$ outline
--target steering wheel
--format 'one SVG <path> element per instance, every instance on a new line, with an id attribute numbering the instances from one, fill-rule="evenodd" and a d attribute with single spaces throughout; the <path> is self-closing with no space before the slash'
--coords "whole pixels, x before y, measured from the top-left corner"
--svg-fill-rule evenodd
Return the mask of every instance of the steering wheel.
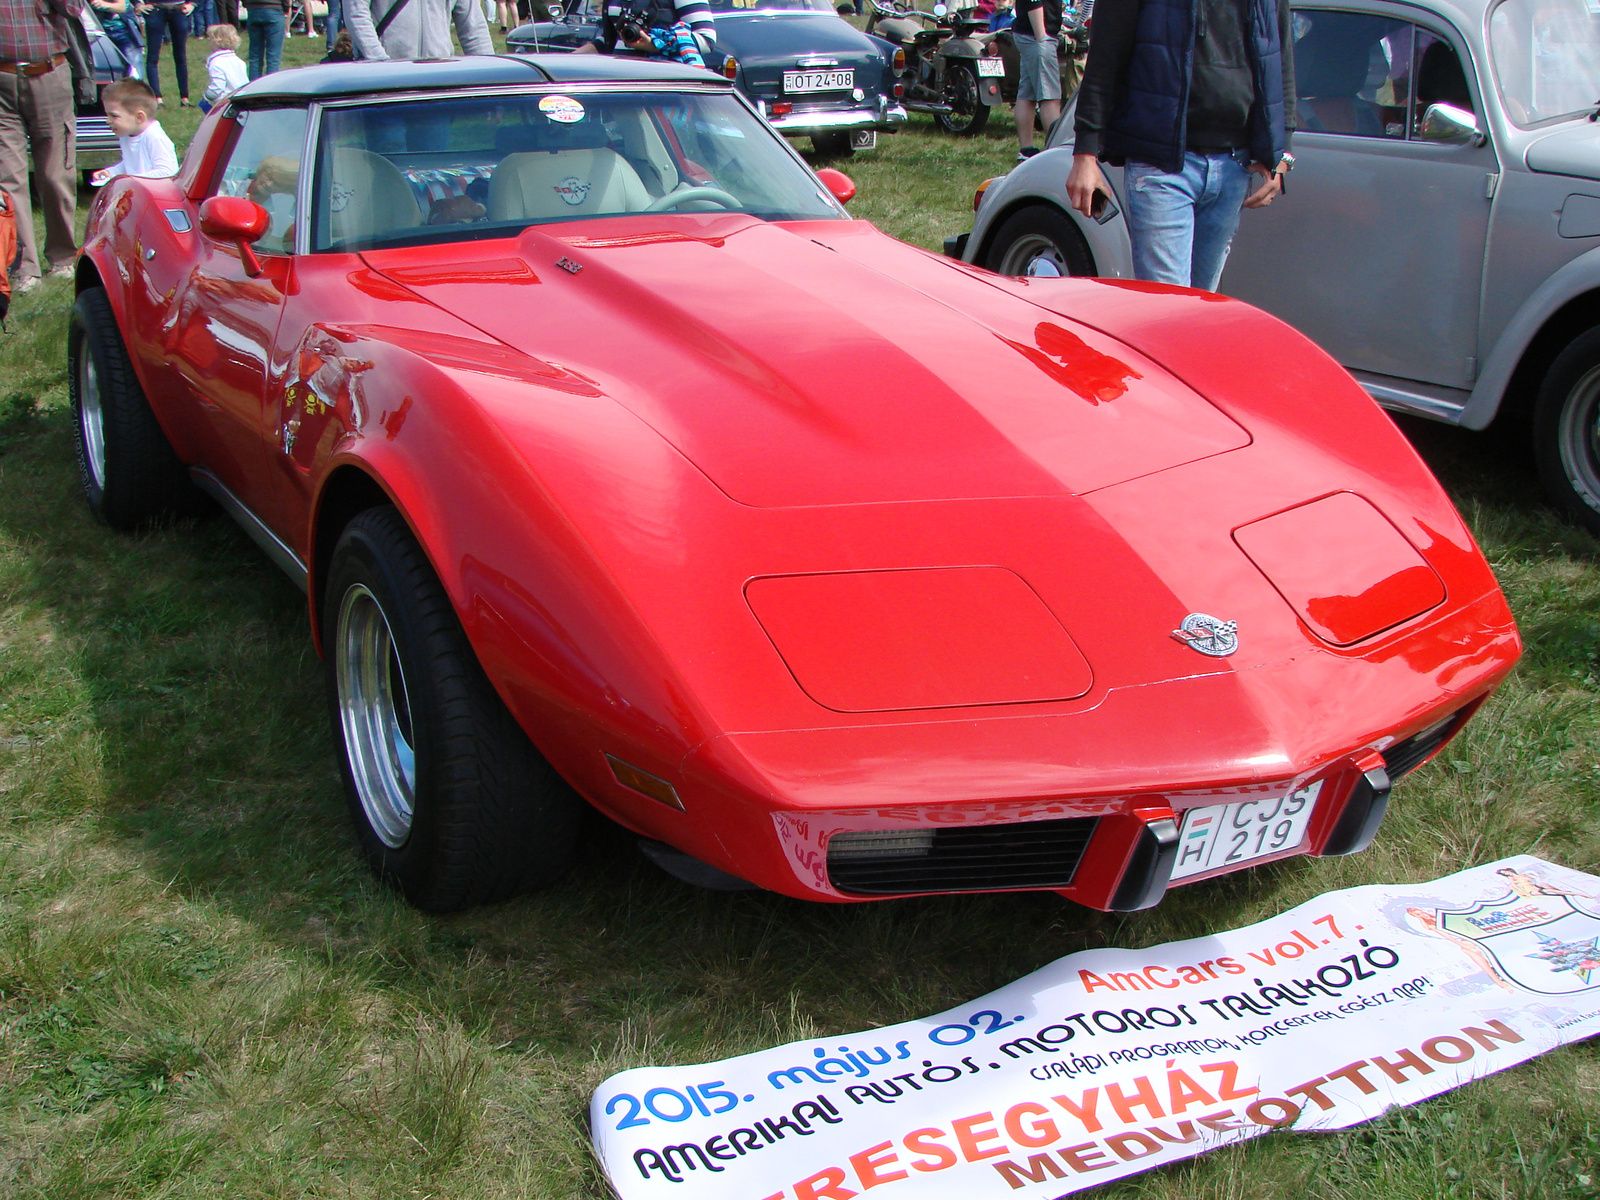
<path id="1" fill-rule="evenodd" d="M 719 188 L 711 186 L 692 186 L 681 190 L 670 192 L 650 203 L 644 211 L 649 212 L 665 211 L 685 202 L 694 201 L 709 201 L 719 205 L 726 209 L 742 208 L 742 203 L 738 198 Z"/>

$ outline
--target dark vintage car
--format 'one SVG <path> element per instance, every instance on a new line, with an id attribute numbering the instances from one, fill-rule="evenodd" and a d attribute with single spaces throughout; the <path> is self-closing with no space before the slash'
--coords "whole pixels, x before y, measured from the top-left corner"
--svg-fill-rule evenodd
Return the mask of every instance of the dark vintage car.
<path id="1" fill-rule="evenodd" d="M 908 118 L 899 97 L 902 56 L 888 41 L 862 33 L 838 17 L 828 0 L 710 0 L 717 26 L 717 53 L 709 65 L 720 71 L 731 56 L 735 82 L 776 129 L 789 136 L 809 136 L 820 154 L 841 154 L 873 146 L 878 132 L 894 130 Z M 599 0 L 576 0 L 558 21 L 530 23 L 510 32 L 507 49 L 519 53 L 566 52 L 598 37 L 602 10 Z"/>

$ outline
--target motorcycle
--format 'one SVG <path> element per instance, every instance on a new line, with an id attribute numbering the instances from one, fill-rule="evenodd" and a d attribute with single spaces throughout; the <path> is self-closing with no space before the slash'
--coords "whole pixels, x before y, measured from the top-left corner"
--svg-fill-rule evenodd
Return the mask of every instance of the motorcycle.
<path id="1" fill-rule="evenodd" d="M 907 0 L 871 0 L 872 12 L 865 31 L 890 42 L 905 53 L 904 100 L 906 110 L 930 113 L 943 130 L 958 136 L 974 136 L 986 126 L 992 107 L 1001 102 L 1001 84 L 1005 70 L 1003 59 L 977 36 L 988 32 L 988 19 L 965 12 L 951 13 L 944 3 L 936 3 L 931 13 L 915 9 Z"/>

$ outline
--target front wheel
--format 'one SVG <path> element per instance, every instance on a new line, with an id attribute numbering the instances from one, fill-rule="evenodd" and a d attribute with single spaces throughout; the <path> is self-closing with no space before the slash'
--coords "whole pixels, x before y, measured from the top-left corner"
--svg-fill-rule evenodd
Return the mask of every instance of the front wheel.
<path id="1" fill-rule="evenodd" d="M 1600 328 L 1594 328 L 1574 339 L 1552 364 L 1541 387 L 1535 411 L 1535 451 L 1541 477 L 1552 498 L 1572 519 L 1600 536 Z"/>
<path id="2" fill-rule="evenodd" d="M 972 68 L 962 63 L 951 63 L 946 70 L 942 100 L 951 110 L 947 113 L 942 112 L 935 114 L 938 125 L 947 132 L 957 136 L 973 136 L 985 129 L 990 113 L 990 107 L 983 103 L 977 77 Z"/>
<path id="3" fill-rule="evenodd" d="M 1015 212 L 1003 222 L 993 237 L 983 264 L 999 274 L 1038 277 L 1090 276 L 1094 273 L 1093 259 L 1084 237 L 1069 218 L 1055 208 L 1036 205 Z"/>
<path id="4" fill-rule="evenodd" d="M 68 388 L 77 427 L 77 455 L 82 488 L 91 511 L 113 529 L 128 530 L 199 512 L 204 503 L 152 412 L 135 373 L 106 291 L 98 287 L 84 289 L 73 305 L 68 332 Z"/>
<path id="5" fill-rule="evenodd" d="M 572 858 L 582 804 L 532 745 L 483 674 L 448 597 L 414 537 L 395 509 L 385 506 L 360 513 L 343 532 L 331 557 L 323 606 L 323 631 L 328 692 L 347 796 L 364 854 L 379 877 L 397 886 L 410 902 L 425 911 L 446 912 L 499 900 L 555 880 Z"/>

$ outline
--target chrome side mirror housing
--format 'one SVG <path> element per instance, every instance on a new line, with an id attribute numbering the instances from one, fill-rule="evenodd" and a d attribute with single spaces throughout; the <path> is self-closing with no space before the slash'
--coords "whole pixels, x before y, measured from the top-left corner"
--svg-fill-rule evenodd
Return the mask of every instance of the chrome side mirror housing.
<path id="1" fill-rule="evenodd" d="M 1445 143 L 1483 145 L 1487 136 L 1480 127 L 1476 115 L 1469 110 L 1446 103 L 1435 103 L 1428 106 L 1419 125 L 1418 135 L 1422 140 Z"/>

